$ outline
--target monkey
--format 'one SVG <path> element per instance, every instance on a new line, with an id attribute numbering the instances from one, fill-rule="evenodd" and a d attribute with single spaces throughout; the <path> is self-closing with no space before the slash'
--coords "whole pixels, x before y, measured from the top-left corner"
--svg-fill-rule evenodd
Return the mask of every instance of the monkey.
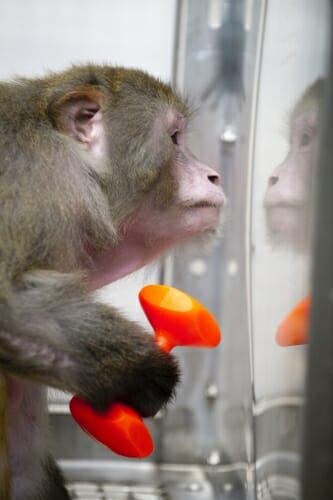
<path id="1" fill-rule="evenodd" d="M 92 293 L 97 289 L 135 271 L 176 246 L 197 238 L 209 239 L 217 235 L 225 198 L 219 174 L 194 156 L 186 146 L 186 133 L 190 112 L 182 97 L 168 85 L 140 70 L 104 65 L 86 64 L 33 79 L 22 77 L 0 83 L 0 369 L 6 383 L 8 404 L 8 449 L 11 478 L 9 498 L 13 500 L 64 500 L 69 498 L 62 476 L 48 450 L 45 387 L 49 386 L 82 396 L 97 411 L 102 412 L 114 401 L 119 400 L 133 407 L 144 417 L 152 416 L 172 398 L 181 372 L 172 355 L 163 353 L 143 327 L 126 318 L 112 306 L 99 302 Z"/>
<path id="2" fill-rule="evenodd" d="M 313 173 L 318 145 L 319 113 L 320 104 L 323 93 L 324 79 L 318 79 L 310 85 L 296 103 L 289 116 L 290 129 L 289 138 L 289 150 L 283 162 L 274 169 L 268 179 L 268 183 L 264 197 L 264 206 L 268 236 L 268 240 L 272 246 L 278 247 L 282 246 L 290 248 L 299 253 L 304 254 L 308 253 L 311 226 L 310 221 Z"/>

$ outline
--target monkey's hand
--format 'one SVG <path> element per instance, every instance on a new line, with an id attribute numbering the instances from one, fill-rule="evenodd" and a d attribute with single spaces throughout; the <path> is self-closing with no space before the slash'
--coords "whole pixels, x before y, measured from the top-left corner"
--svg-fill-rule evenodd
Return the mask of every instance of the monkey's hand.
<path id="1" fill-rule="evenodd" d="M 174 357 L 161 351 L 153 337 L 146 332 L 138 325 L 124 319 L 111 309 L 99 304 L 100 312 L 99 320 L 102 320 L 103 324 L 86 343 L 81 354 L 81 361 L 78 365 L 78 389 L 75 393 L 85 399 L 98 411 L 104 411 L 112 401 L 120 401 L 134 408 L 144 417 L 152 416 L 172 398 L 175 386 L 179 379 L 179 369 Z"/>
<path id="2" fill-rule="evenodd" d="M 23 276 L 13 289 L 7 304 L 0 302 L 2 313 L 0 320 L 0 368 L 22 377 L 32 379 L 75 394 L 86 400 L 98 411 L 104 411 L 112 401 L 120 401 L 133 407 L 144 417 L 153 415 L 170 400 L 174 393 L 175 386 L 179 379 L 178 365 L 172 356 L 161 351 L 152 336 L 138 325 L 124 318 L 114 308 L 96 302 L 87 293 L 78 276 L 45 271 L 34 271 Z"/>

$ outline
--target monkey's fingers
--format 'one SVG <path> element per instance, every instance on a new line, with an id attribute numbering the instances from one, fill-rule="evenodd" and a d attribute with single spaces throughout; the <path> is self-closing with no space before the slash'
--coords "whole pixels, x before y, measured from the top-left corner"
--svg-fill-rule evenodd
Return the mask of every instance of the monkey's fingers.
<path id="1" fill-rule="evenodd" d="M 215 347 L 220 342 L 221 334 L 217 322 L 208 310 L 192 297 L 177 289 L 162 285 L 151 285 L 143 288 L 139 295 L 140 302 L 147 316 L 155 331 L 156 342 L 164 352 L 169 352 L 174 346 Z M 140 415 L 128 406 L 120 403 L 112 403 L 105 413 L 99 414 L 94 411 L 88 403 L 75 396 L 70 403 L 70 410 L 73 417 L 83 430 L 116 453 L 128 457 L 142 458 L 147 456 L 152 452 L 154 447 L 152 439 Z"/>

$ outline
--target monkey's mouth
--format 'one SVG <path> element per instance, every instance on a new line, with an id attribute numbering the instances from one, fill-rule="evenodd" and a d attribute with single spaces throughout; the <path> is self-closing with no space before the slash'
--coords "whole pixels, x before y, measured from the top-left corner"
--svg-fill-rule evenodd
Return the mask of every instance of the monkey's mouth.
<path id="1" fill-rule="evenodd" d="M 279 235 L 287 240 L 292 240 L 299 234 L 304 233 L 309 225 L 309 204 L 296 204 L 278 203 L 278 204 L 266 206 L 265 215 L 267 229 L 270 236 Z"/>
<path id="2" fill-rule="evenodd" d="M 194 227 L 194 233 L 198 232 L 198 234 L 215 228 L 219 227 L 222 221 L 222 215 L 225 202 L 225 197 L 212 201 L 202 200 L 204 201 L 199 201 L 185 205 L 184 210 L 184 219 L 193 221 Z"/>
<path id="3" fill-rule="evenodd" d="M 223 205 L 223 202 L 219 204 L 216 203 L 212 203 L 204 201 L 202 202 L 195 203 L 186 207 L 186 208 L 191 209 L 211 208 L 217 209 L 221 209 Z"/>
<path id="4" fill-rule="evenodd" d="M 226 199 L 225 195 L 222 190 L 214 193 L 207 199 L 188 200 L 188 202 L 183 205 L 185 209 L 193 210 L 198 209 L 214 209 L 218 211 L 222 210 L 226 204 Z"/>
<path id="5" fill-rule="evenodd" d="M 265 212 L 266 218 L 270 221 L 278 221 L 279 224 L 283 223 L 284 220 L 288 220 L 291 218 L 298 217 L 302 216 L 302 212 L 306 212 L 305 205 L 290 204 L 284 203 L 280 203 L 276 204 L 270 204 L 269 206 L 265 206 Z"/>
<path id="6" fill-rule="evenodd" d="M 289 202 L 275 201 L 264 201 L 264 207 L 267 211 L 277 209 L 282 209 L 280 210 L 287 209 L 295 209 L 302 210 L 306 204 L 302 201 Z"/>

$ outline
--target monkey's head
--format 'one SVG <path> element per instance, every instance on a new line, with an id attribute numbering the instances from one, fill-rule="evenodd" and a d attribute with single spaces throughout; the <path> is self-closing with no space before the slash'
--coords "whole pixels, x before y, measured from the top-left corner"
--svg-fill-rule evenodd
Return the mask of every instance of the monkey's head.
<path id="1" fill-rule="evenodd" d="M 112 223 L 113 238 L 87 236 L 86 250 L 89 257 L 87 266 L 89 271 L 91 286 L 95 288 L 110 282 L 144 265 L 172 247 L 198 235 L 215 233 L 219 225 L 220 214 L 224 199 L 219 176 L 216 172 L 193 156 L 186 146 L 186 130 L 188 119 L 187 107 L 180 98 L 170 87 L 140 71 L 117 68 L 89 66 L 70 70 L 49 80 L 47 98 L 47 114 L 54 128 L 66 138 L 66 146 L 75 155 L 81 158 L 83 167 L 87 169 L 89 180 L 99 191 L 98 207 Z"/>
<path id="2" fill-rule="evenodd" d="M 290 115 L 290 129 L 289 150 L 283 162 L 274 169 L 269 178 L 264 200 L 264 204 L 269 241 L 275 246 L 287 245 L 296 250 L 302 252 L 307 251 L 310 234 L 310 225 L 312 181 L 318 143 L 319 113 L 320 101 L 323 91 L 323 80 L 318 80 L 308 88 L 295 105 Z"/>

